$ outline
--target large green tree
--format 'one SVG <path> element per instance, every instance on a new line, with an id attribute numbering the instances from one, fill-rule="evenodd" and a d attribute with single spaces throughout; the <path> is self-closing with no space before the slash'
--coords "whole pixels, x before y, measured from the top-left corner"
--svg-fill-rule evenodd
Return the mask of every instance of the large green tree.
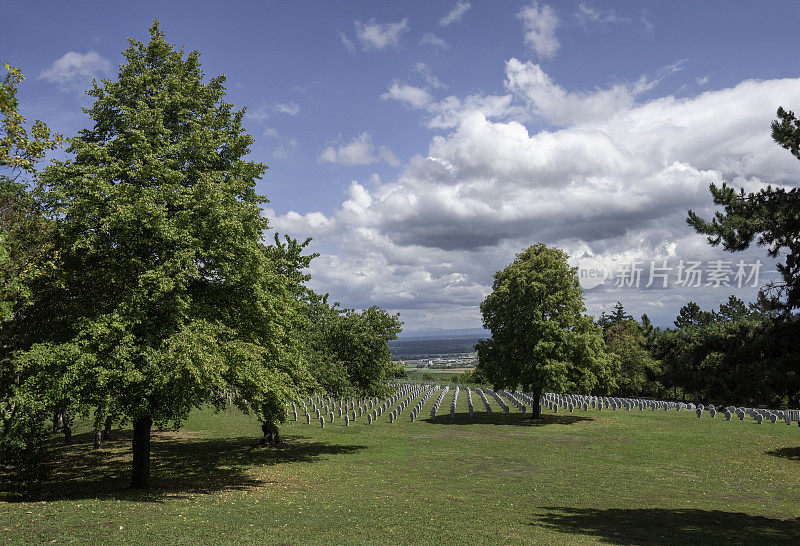
<path id="1" fill-rule="evenodd" d="M 743 188 L 738 191 L 724 183 L 720 186 L 709 185 L 714 204 L 722 207 L 709 222 L 690 210 L 686 221 L 698 232 L 707 235 L 709 243 L 715 246 L 722 245 L 724 249 L 732 252 L 745 250 L 755 241 L 758 245 L 766 247 L 769 257 L 785 256 L 785 261 L 776 265 L 782 279 L 766 287 L 780 303 L 785 313 L 789 314 L 800 306 L 800 188 L 779 188 L 767 187 L 757 192 L 746 193 Z M 778 144 L 787 149 L 800 160 L 800 122 L 793 112 L 779 108 L 777 112 L 778 119 L 772 123 L 772 137 Z"/>
<path id="2" fill-rule="evenodd" d="M 615 356 L 606 354 L 602 331 L 585 312 L 581 288 L 578 283 L 577 270 L 567 264 L 567 256 L 562 250 L 539 243 L 519 253 L 510 265 L 494 274 L 493 290 L 481 304 L 484 325 L 491 333 L 491 339 L 480 341 L 477 347 L 479 361 L 477 368 L 497 388 L 514 388 L 521 385 L 523 389 L 534 393 L 535 403 L 532 413 L 533 418 L 540 417 L 539 396 L 546 390 L 561 392 L 607 392 L 615 387 L 614 379 L 619 363 Z"/>
<path id="3" fill-rule="evenodd" d="M 63 378 L 66 400 L 78 413 L 93 410 L 96 417 L 117 416 L 133 424 L 132 486 L 148 487 L 150 479 L 150 432 L 153 424 L 177 426 L 193 407 L 209 404 L 221 409 L 228 399 L 263 420 L 264 435 L 271 438 L 285 417 L 284 406 L 309 380 L 297 335 L 304 319 L 289 283 L 270 256 L 261 238 L 268 225 L 259 208 L 267 200 L 255 192 L 255 184 L 267 167 L 246 159 L 252 139 L 241 126 L 244 112 L 225 102 L 224 75 L 205 80 L 196 50 L 186 54 L 167 42 L 155 21 L 147 43 L 131 39 L 115 81 L 104 80 L 87 92 L 95 102 L 85 111 L 92 123 L 71 140 L 72 159 L 50 165 L 42 175 L 47 201 L 57 221 L 58 268 L 46 290 L 58 291 L 59 310 L 36 309 L 30 317 L 46 324 L 20 358 L 33 370 Z"/>

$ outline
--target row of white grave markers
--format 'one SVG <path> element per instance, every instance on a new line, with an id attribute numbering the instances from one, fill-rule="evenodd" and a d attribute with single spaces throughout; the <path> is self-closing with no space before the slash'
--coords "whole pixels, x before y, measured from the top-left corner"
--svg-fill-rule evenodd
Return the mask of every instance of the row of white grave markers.
<path id="1" fill-rule="evenodd" d="M 477 391 L 485 407 L 487 414 L 491 414 L 492 410 L 490 405 L 483 390 L 479 388 L 476 388 L 476 393 Z"/>
<path id="2" fill-rule="evenodd" d="M 449 391 L 449 386 L 445 386 L 445 387 L 441 392 L 438 398 L 431 408 L 431 418 L 435 418 L 437 412 L 442 400 L 447 392 Z"/>
<path id="3" fill-rule="evenodd" d="M 439 387 L 438 385 L 434 386 L 429 385 L 427 390 L 424 392 L 422 397 L 415 407 L 411 410 L 410 415 L 411 422 L 415 421 L 419 413 L 424 405 L 430 397 L 434 392 L 438 391 Z"/>
<path id="4" fill-rule="evenodd" d="M 428 385 L 424 386 L 417 385 L 409 389 L 401 389 L 400 396 L 406 396 L 398 405 L 398 407 L 390 413 L 390 423 L 393 423 L 400 415 L 405 408 L 417 397 L 431 388 Z"/>
<path id="5" fill-rule="evenodd" d="M 526 413 L 526 405 L 521 402 L 515 395 L 509 392 L 504 390 L 499 392 L 499 394 L 509 399 L 522 413 Z"/>
<path id="6" fill-rule="evenodd" d="M 509 413 L 509 408 L 505 402 L 501 399 L 497 393 L 490 389 L 486 389 L 488 393 L 492 396 L 501 408 L 502 409 L 504 413 Z"/>
<path id="7" fill-rule="evenodd" d="M 389 412 L 389 423 L 396 421 L 404 410 L 417 400 L 410 412 L 411 422 L 417 419 L 420 411 L 434 393 L 440 393 L 431 410 L 431 418 L 435 419 L 443 399 L 450 390 L 449 386 L 412 383 L 393 384 L 395 391 L 387 397 L 336 399 L 321 394 L 291 403 L 290 415 L 294 421 L 298 421 L 298 404 L 302 404 L 306 424 L 311 424 L 312 418 L 318 420 L 322 428 L 327 423 L 334 423 L 337 418 L 343 418 L 345 427 L 365 415 L 369 425 L 385 413 Z M 760 425 L 765 421 L 772 423 L 784 422 L 788 425 L 796 421 L 800 427 L 800 410 L 779 410 L 730 406 L 722 407 L 695 405 L 691 403 L 646 399 L 566 394 L 546 393 L 539 399 L 543 408 L 558 413 L 560 409 L 573 412 L 577 409 L 588 410 L 633 410 L 694 411 L 699 419 L 706 413 L 713 419 L 720 412 L 728 422 L 737 418 L 742 421 L 748 416 Z M 488 414 L 492 412 L 487 393 L 493 398 L 505 413 L 509 413 L 509 406 L 504 402 L 503 397 L 523 413 L 534 403 L 533 395 L 519 391 L 498 390 L 476 388 Z M 451 400 L 450 417 L 454 419 L 460 388 L 456 386 Z M 471 389 L 466 387 L 469 416 L 474 415 Z"/>
<path id="8" fill-rule="evenodd" d="M 585 411 L 592 409 L 599 410 L 610 409 L 615 411 L 619 409 L 644 411 L 648 409 L 652 411 L 660 410 L 667 411 L 673 410 L 678 411 L 685 410 L 694 411 L 699 419 L 703 416 L 704 410 L 708 410 L 709 418 L 716 418 L 718 413 L 722 413 L 726 421 L 731 421 L 735 415 L 738 419 L 743 421 L 747 415 L 752 417 L 757 424 L 762 424 L 765 420 L 773 424 L 781 421 L 789 425 L 796 420 L 800 428 L 800 410 L 784 410 L 753 408 L 730 406 L 717 408 L 713 405 L 706 406 L 699 404 L 649 399 L 589 396 L 585 395 L 566 395 L 551 393 L 545 393 L 542 398 L 542 405 L 557 413 L 559 407 L 573 411 L 576 407 Z"/>

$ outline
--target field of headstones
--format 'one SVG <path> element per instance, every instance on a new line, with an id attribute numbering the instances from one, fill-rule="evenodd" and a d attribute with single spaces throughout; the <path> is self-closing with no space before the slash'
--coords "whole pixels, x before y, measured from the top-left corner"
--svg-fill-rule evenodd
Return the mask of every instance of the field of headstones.
<path id="1" fill-rule="evenodd" d="M 296 401 L 281 432 L 286 444 L 275 448 L 258 448 L 258 422 L 231 409 L 217 415 L 205 410 L 193 413 L 182 430 L 158 432 L 153 452 L 153 491 L 126 491 L 130 437 L 121 432 L 99 452 L 91 449 L 90 431 L 77 435 L 78 445 L 61 447 L 60 465 L 45 501 L 4 503 L 0 514 L 3 541 L 180 542 L 381 543 L 588 543 L 639 544 L 800 543 L 800 433 L 796 414 L 753 408 L 697 406 L 650 400 L 545 394 L 541 420 L 530 420 L 530 394 L 451 385 L 399 384 L 389 398 L 341 399 L 319 395 Z"/>
<path id="2" fill-rule="evenodd" d="M 298 411 L 302 411 L 307 426 L 315 419 L 324 429 L 326 417 L 329 423 L 333 423 L 336 416 L 347 426 L 366 416 L 367 424 L 371 424 L 388 411 L 389 424 L 400 418 L 404 410 L 413 402 L 415 406 L 408 412 L 412 423 L 431 396 L 439 393 L 430 410 L 430 419 L 436 419 L 445 396 L 450 398 L 449 417 L 454 420 L 460 394 L 465 391 L 467 410 L 470 417 L 474 417 L 475 410 L 472 398 L 472 388 L 466 387 L 463 392 L 461 387 L 435 384 L 403 383 L 393 386 L 395 392 L 383 398 L 335 399 L 325 395 L 316 395 L 292 404 L 286 407 L 294 422 L 298 421 Z M 717 408 L 713 405 L 706 407 L 702 404 L 635 398 L 604 397 L 581 395 L 564 395 L 546 392 L 540 400 L 540 404 L 555 413 L 566 411 L 612 410 L 695 411 L 698 418 L 702 418 L 707 408 L 709 417 L 713 419 L 720 412 L 728 422 L 735 417 L 742 421 L 748 416 L 760 425 L 767 421 L 773 424 L 779 421 L 791 426 L 794 422 L 800 428 L 800 410 L 787 410 L 730 406 Z M 483 409 L 489 416 L 493 411 L 486 394 L 491 397 L 503 413 L 511 412 L 507 402 L 524 414 L 531 409 L 534 402 L 533 394 L 517 391 L 511 392 L 503 390 L 498 392 L 485 388 L 474 387 L 475 391 L 481 400 Z"/>

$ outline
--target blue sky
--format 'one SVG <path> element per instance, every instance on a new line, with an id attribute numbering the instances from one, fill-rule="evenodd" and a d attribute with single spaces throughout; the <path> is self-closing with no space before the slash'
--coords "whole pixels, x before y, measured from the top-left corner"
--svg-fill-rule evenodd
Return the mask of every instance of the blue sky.
<path id="1" fill-rule="evenodd" d="M 0 57 L 27 74 L 20 92 L 23 112 L 70 136 L 84 126 L 85 91 L 93 77 L 114 77 L 127 37 L 146 39 L 148 27 L 157 16 L 169 41 L 199 51 L 206 75 L 227 74 L 228 101 L 248 109 L 247 128 L 255 139 L 251 156 L 271 166 L 258 188 L 272 200 L 268 213 L 276 229 L 299 237 L 314 236 L 319 258 L 312 269 L 314 287 L 355 308 L 376 304 L 400 313 L 408 329 L 479 327 L 478 305 L 491 286 L 491 274 L 537 240 L 562 247 L 576 259 L 591 257 L 617 271 L 630 262 L 762 259 L 772 271 L 760 248 L 733 257 L 707 245 L 682 222 L 688 207 L 711 214 L 707 183 L 725 181 L 754 189 L 766 184 L 795 186 L 800 165 L 769 140 L 769 124 L 778 105 L 800 109 L 800 38 L 794 28 L 800 8 L 796 2 L 542 2 L 457 0 L 436 2 L 51 2 L 0 1 Z M 751 300 L 755 289 L 669 287 L 662 290 L 613 287 L 607 284 L 586 292 L 588 312 L 596 314 L 620 299 L 636 316 L 644 313 L 667 325 L 687 300 L 715 306 L 732 292 Z"/>

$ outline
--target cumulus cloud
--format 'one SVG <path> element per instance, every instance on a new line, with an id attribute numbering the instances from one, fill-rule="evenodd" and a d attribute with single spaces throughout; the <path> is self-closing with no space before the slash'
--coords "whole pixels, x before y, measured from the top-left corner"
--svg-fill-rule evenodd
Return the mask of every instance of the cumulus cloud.
<path id="1" fill-rule="evenodd" d="M 84 54 L 73 51 L 69 51 L 40 73 L 39 78 L 55 84 L 64 89 L 86 86 L 94 78 L 98 78 L 110 74 L 112 70 L 111 63 L 97 52 L 91 51 Z"/>
<path id="2" fill-rule="evenodd" d="M 515 115 L 522 119 L 527 119 L 527 115 L 520 106 L 512 105 L 513 96 L 509 94 L 505 95 L 486 95 L 478 94 L 468 96 L 462 99 L 454 95 L 448 96 L 440 100 L 434 100 L 430 93 L 424 88 L 400 83 L 395 81 L 381 97 L 382 100 L 394 100 L 414 109 L 423 110 L 428 113 L 427 126 L 432 129 L 451 129 L 457 126 L 461 120 L 473 113 L 477 112 L 489 118 L 497 119 Z"/>
<path id="3" fill-rule="evenodd" d="M 645 77 L 633 84 L 618 84 L 606 89 L 600 89 L 589 92 L 569 92 L 554 82 L 539 65 L 531 62 L 522 62 L 512 57 L 506 64 L 506 87 L 516 95 L 526 101 L 532 112 L 554 124 L 563 125 L 583 121 L 590 121 L 607 118 L 622 110 L 632 106 L 637 95 L 652 88 L 652 84 Z"/>
<path id="4" fill-rule="evenodd" d="M 469 1 L 463 0 L 459 0 L 445 16 L 441 18 L 439 23 L 443 28 L 461 20 L 464 14 L 470 9 L 471 5 Z"/>
<path id="5" fill-rule="evenodd" d="M 331 232 L 335 226 L 335 220 L 327 217 L 319 211 L 302 214 L 292 211 L 284 215 L 277 215 L 273 209 L 267 209 L 265 212 L 266 216 L 271 219 L 272 227 L 280 232 L 292 233 L 305 230 L 311 228 L 316 234 L 321 235 Z"/>
<path id="6" fill-rule="evenodd" d="M 529 117 L 522 107 L 512 104 L 513 99 L 512 95 L 487 95 L 477 94 L 468 96 L 462 99 L 456 96 L 451 95 L 439 101 L 431 102 L 424 109 L 431 114 L 426 124 L 430 129 L 451 129 L 457 127 L 461 121 L 473 114 L 477 113 L 490 119 L 500 119 L 513 118 L 525 121 Z"/>
<path id="7" fill-rule="evenodd" d="M 356 21 L 355 26 L 356 36 L 365 51 L 380 50 L 390 47 L 397 47 L 400 42 L 401 35 L 409 29 L 408 20 L 404 18 L 401 22 L 383 24 L 375 22 L 374 18 L 367 23 Z"/>
<path id="8" fill-rule="evenodd" d="M 581 92 L 565 89 L 535 64 L 510 59 L 506 67 L 507 96 L 450 97 L 438 101 L 429 96 L 406 103 L 420 111 L 430 121 L 439 114 L 450 133 L 432 137 L 427 149 L 407 162 L 395 180 L 352 181 L 346 199 L 332 213 L 278 215 L 275 222 L 298 236 L 312 235 L 325 251 L 310 271 L 321 288 L 352 306 L 381 305 L 400 312 L 413 328 L 440 324 L 478 326 L 477 306 L 491 287 L 491 273 L 508 264 L 516 252 L 537 241 L 559 246 L 575 257 L 592 256 L 617 269 L 632 261 L 695 259 L 766 259 L 761 248 L 732 256 L 710 246 L 684 222 L 689 207 L 709 217 L 713 211 L 707 185 L 724 181 L 753 190 L 768 184 L 791 185 L 797 176 L 796 160 L 770 140 L 769 126 L 777 105 L 800 103 L 800 79 L 754 80 L 684 98 L 666 96 L 640 101 L 638 88 L 654 89 L 651 78 Z M 634 313 L 646 312 L 653 318 L 675 316 L 679 307 L 692 299 L 710 308 L 733 292 L 748 300 L 755 290 L 626 290 L 612 285 L 587 292 L 589 311 L 598 313 L 620 299 Z M 362 135 L 352 142 L 330 149 L 336 161 L 348 156 L 347 147 L 367 144 L 367 155 L 373 163 L 380 155 Z M 525 124 L 526 116 L 558 121 L 558 129 L 529 129 Z"/>
<path id="9" fill-rule="evenodd" d="M 396 155 L 391 151 L 391 149 L 384 145 L 381 145 L 378 150 L 378 155 L 379 159 L 394 167 L 399 166 L 400 162 Z"/>
<path id="10" fill-rule="evenodd" d="M 344 144 L 327 146 L 319 155 L 319 160 L 323 162 L 334 163 L 350 166 L 355 165 L 367 165 L 380 161 L 384 161 L 390 165 L 395 166 L 399 165 L 399 160 L 391 150 L 385 146 L 379 146 L 377 153 L 369 134 L 365 132 L 360 134 L 349 142 Z"/>
<path id="11" fill-rule="evenodd" d="M 556 36 L 556 30 L 560 21 L 552 8 L 547 5 L 540 6 L 538 2 L 534 2 L 522 8 L 517 15 L 522 23 L 524 32 L 524 41 L 536 54 L 540 59 L 552 59 L 560 47 L 560 43 Z"/>

